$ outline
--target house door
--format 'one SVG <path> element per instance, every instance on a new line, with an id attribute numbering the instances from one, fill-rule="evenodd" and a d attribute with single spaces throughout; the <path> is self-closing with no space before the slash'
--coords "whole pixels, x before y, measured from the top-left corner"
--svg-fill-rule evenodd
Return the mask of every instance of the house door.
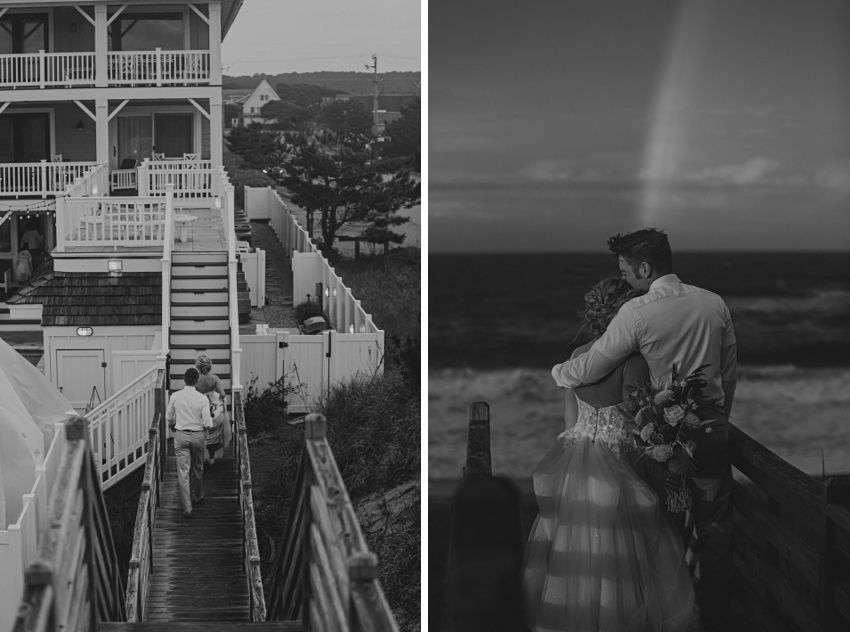
<path id="1" fill-rule="evenodd" d="M 154 145 L 156 153 L 164 153 L 167 158 L 182 158 L 185 153 L 190 153 L 194 151 L 193 135 L 194 127 L 194 114 L 155 114 L 154 121 Z"/>
<path id="2" fill-rule="evenodd" d="M 0 163 L 30 163 L 50 159 L 50 118 L 48 113 L 22 113 L 18 114 L 5 114 L 0 117 Z"/>
<path id="3" fill-rule="evenodd" d="M 91 402 L 94 389 L 98 390 L 94 403 L 98 405 L 98 395 L 101 402 L 106 399 L 105 382 L 104 350 L 57 350 L 58 384 L 60 390 L 79 414 L 85 414 L 87 405 Z"/>
<path id="4" fill-rule="evenodd" d="M 136 160 L 138 166 L 145 158 L 151 158 L 153 144 L 152 123 L 150 115 L 142 116 L 118 116 L 118 167 L 128 159 Z"/>

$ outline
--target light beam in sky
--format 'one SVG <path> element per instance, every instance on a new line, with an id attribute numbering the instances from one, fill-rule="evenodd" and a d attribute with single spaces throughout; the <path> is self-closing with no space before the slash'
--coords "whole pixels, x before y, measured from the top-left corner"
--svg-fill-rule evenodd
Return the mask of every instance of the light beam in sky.
<path id="1" fill-rule="evenodd" d="M 651 118 L 651 127 L 639 176 L 642 184 L 639 202 L 640 221 L 647 226 L 656 224 L 661 214 L 663 192 L 670 179 L 676 174 L 677 166 L 681 164 L 687 146 L 689 122 L 687 114 L 693 105 L 692 101 L 697 83 L 697 63 L 705 41 L 707 28 L 710 23 L 712 3 L 695 0 L 688 0 L 681 5 L 654 102 Z"/>

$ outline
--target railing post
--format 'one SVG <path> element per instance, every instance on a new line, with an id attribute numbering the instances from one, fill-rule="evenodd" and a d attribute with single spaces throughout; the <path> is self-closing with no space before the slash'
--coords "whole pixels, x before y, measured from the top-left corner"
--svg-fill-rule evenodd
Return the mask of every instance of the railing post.
<path id="1" fill-rule="evenodd" d="M 156 63 L 156 83 L 157 87 L 162 86 L 162 52 L 160 47 L 156 47 L 155 51 Z"/>
<path id="2" fill-rule="evenodd" d="M 303 496 L 304 500 L 304 515 L 302 525 L 302 584 L 301 588 L 302 596 L 302 628 L 304 632 L 312 632 L 310 617 L 310 604 L 312 597 L 310 586 L 311 579 L 310 572 L 311 562 L 313 557 L 310 537 L 312 520 L 311 501 L 311 491 L 314 475 L 308 462 L 305 463 Z M 308 441 L 318 441 L 326 438 L 327 422 L 324 414 L 312 413 L 305 418 L 304 427 L 304 435 L 305 447 Z"/>
<path id="3" fill-rule="evenodd" d="M 47 189 L 48 185 L 47 170 L 47 162 L 45 158 L 40 161 L 40 180 L 39 189 L 42 198 L 46 198 L 48 192 Z"/>
<path id="4" fill-rule="evenodd" d="M 55 216 L 56 238 L 56 252 L 65 252 L 65 242 L 66 238 L 65 233 L 66 218 L 65 215 L 66 211 L 65 206 L 66 202 L 66 198 L 58 195 L 55 199 Z"/>
<path id="5" fill-rule="evenodd" d="M 39 50 L 39 54 L 38 58 L 39 60 L 38 64 L 39 72 L 39 88 L 45 88 L 45 50 Z"/>
<path id="6" fill-rule="evenodd" d="M 844 629 L 845 622 L 841 616 L 836 606 L 834 596 L 837 580 L 842 569 L 846 569 L 847 558 L 843 556 L 836 545 L 837 526 L 829 514 L 830 506 L 840 505 L 845 507 L 850 506 L 850 476 L 829 477 L 824 485 L 822 500 L 823 530 L 821 545 L 818 612 L 821 628 L 825 632 L 837 632 Z"/>
<path id="7" fill-rule="evenodd" d="M 463 469 L 463 478 L 468 479 L 483 476 L 492 476 L 490 446 L 490 417 L 488 404 L 484 402 L 473 402 L 469 408 L 469 420 L 468 439 L 466 457 L 466 465 Z"/>

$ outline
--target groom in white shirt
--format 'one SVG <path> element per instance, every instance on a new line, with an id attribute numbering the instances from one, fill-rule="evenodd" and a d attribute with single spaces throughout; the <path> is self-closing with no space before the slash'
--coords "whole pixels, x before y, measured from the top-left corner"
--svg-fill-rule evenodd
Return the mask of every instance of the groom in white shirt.
<path id="1" fill-rule="evenodd" d="M 672 253 L 667 236 L 663 231 L 649 228 L 608 239 L 609 250 L 618 257 L 622 278 L 635 288 L 647 293 L 624 304 L 604 333 L 587 352 L 553 368 L 552 374 L 558 386 L 574 388 L 599 381 L 635 351 L 639 351 L 648 363 L 654 387 L 671 375 L 674 361 L 682 377 L 706 363 L 704 396 L 722 401 L 726 416 L 706 425 L 698 441 L 694 509 L 700 559 L 700 579 L 697 589 L 697 599 L 701 612 L 700 621 L 706 632 L 728 630 L 732 565 L 731 538 L 732 534 L 731 475 L 727 425 L 736 387 L 736 341 L 728 308 L 718 295 L 696 287 L 683 284 L 673 272 Z"/>

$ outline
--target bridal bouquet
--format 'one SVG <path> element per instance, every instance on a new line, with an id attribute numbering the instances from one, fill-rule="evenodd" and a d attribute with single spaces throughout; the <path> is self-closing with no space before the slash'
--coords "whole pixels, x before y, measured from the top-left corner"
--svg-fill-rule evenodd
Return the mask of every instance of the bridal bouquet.
<path id="1" fill-rule="evenodd" d="M 630 397 L 623 410 L 631 420 L 631 431 L 635 436 L 639 454 L 636 465 L 647 464 L 650 476 L 663 483 L 668 494 L 667 507 L 672 513 L 680 513 L 691 507 L 692 500 L 689 481 L 696 469 L 694 458 L 696 447 L 695 437 L 698 427 L 724 412 L 717 400 L 706 398 L 702 392 L 707 382 L 703 379 L 704 371 L 708 364 L 700 366 L 684 379 L 679 379 L 677 367 L 674 362 L 671 377 L 663 381 L 659 389 L 654 389 L 647 381 L 630 388 Z"/>

